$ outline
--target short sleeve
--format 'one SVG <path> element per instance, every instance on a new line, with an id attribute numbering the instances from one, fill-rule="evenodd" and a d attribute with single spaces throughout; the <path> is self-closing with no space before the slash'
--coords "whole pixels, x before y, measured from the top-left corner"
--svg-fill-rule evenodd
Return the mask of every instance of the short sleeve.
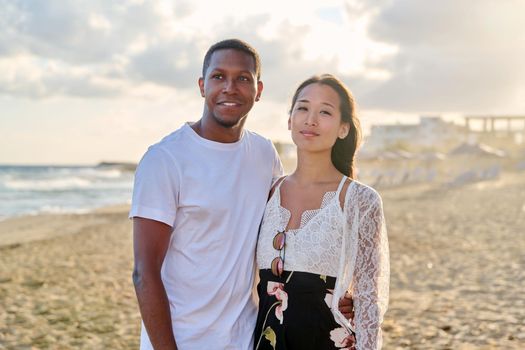
<path id="1" fill-rule="evenodd" d="M 129 214 L 129 218 L 140 217 L 162 222 L 173 227 L 176 215 L 178 204 L 179 182 L 179 174 L 174 161 L 164 150 L 157 146 L 152 146 L 148 150 L 139 163 L 135 175 L 131 209 Z"/>

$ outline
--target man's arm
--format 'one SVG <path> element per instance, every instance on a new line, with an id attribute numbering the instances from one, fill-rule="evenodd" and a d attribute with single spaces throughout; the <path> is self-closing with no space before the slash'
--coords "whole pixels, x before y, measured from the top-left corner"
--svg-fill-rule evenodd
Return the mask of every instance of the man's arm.
<path id="1" fill-rule="evenodd" d="M 343 315 L 345 318 L 352 322 L 353 322 L 354 313 L 352 296 L 347 292 L 346 292 L 344 296 L 340 299 L 338 304 L 339 308 L 339 310 Z"/>
<path id="2" fill-rule="evenodd" d="M 344 296 L 340 299 L 338 304 L 339 310 L 343 315 L 346 318 L 353 324 L 354 313 L 353 302 L 352 297 L 347 291 Z M 355 350 L 355 335 L 351 334 L 346 339 L 346 347 L 350 350 Z"/>
<path id="3" fill-rule="evenodd" d="M 133 217 L 134 259 L 133 281 L 142 318 L 150 340 L 155 350 L 176 350 L 177 348 L 172 328 L 172 323 L 168 298 L 161 277 L 161 269 L 164 258 L 167 251 L 172 230 L 170 226 L 158 221 L 137 217 Z"/>

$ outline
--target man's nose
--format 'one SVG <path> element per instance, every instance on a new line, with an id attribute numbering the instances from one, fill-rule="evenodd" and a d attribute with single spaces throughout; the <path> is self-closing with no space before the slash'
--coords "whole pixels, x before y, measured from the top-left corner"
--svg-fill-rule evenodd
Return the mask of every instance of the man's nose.
<path id="1" fill-rule="evenodd" d="M 237 87 L 236 88 L 236 83 L 234 79 L 225 79 L 223 87 L 223 92 L 226 93 L 230 93 L 235 91 Z"/>

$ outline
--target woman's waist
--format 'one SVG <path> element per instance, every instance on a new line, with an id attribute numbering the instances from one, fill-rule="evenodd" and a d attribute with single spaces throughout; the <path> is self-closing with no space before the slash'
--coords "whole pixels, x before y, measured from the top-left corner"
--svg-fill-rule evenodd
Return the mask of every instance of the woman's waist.
<path id="1" fill-rule="evenodd" d="M 285 291 L 289 291 L 295 293 L 314 293 L 319 292 L 326 293 L 326 289 L 334 289 L 336 280 L 336 278 L 332 276 L 302 271 L 291 271 L 285 270 L 280 277 L 274 275 L 270 269 L 261 269 L 259 271 L 260 283 L 265 286 L 270 282 L 283 283 Z"/>
<path id="2" fill-rule="evenodd" d="M 264 254 L 262 252 L 258 252 L 257 257 L 257 266 L 260 270 L 271 269 L 272 262 L 275 258 L 280 256 L 284 261 L 284 271 L 293 271 L 318 275 L 325 276 L 338 276 L 339 259 L 339 255 L 329 254 L 318 254 L 319 259 L 310 259 L 304 256 L 304 254 L 300 255 L 292 253 L 287 249 L 285 253 L 271 252 Z"/>

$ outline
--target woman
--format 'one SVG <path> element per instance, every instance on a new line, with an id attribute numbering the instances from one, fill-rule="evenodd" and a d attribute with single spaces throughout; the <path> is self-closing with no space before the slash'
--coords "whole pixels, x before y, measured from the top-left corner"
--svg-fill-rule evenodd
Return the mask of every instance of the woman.
<path id="1" fill-rule="evenodd" d="M 257 251 L 257 260 L 260 271 L 259 296 L 259 311 L 255 333 L 255 349 L 334 349 L 347 348 L 349 336 L 353 333 L 356 339 L 355 349 L 380 349 L 382 340 L 380 326 L 387 307 L 389 274 L 388 246 L 381 199 L 376 191 L 354 179 L 354 156 L 360 140 L 360 125 L 355 113 L 355 103 L 351 94 L 342 82 L 332 75 L 310 77 L 299 86 L 293 97 L 288 126 L 297 149 L 297 167 L 293 173 L 278 180 L 272 189 L 261 226 Z M 336 303 L 347 290 L 351 293 L 354 303 L 354 319 L 350 324 L 339 311 Z"/>

